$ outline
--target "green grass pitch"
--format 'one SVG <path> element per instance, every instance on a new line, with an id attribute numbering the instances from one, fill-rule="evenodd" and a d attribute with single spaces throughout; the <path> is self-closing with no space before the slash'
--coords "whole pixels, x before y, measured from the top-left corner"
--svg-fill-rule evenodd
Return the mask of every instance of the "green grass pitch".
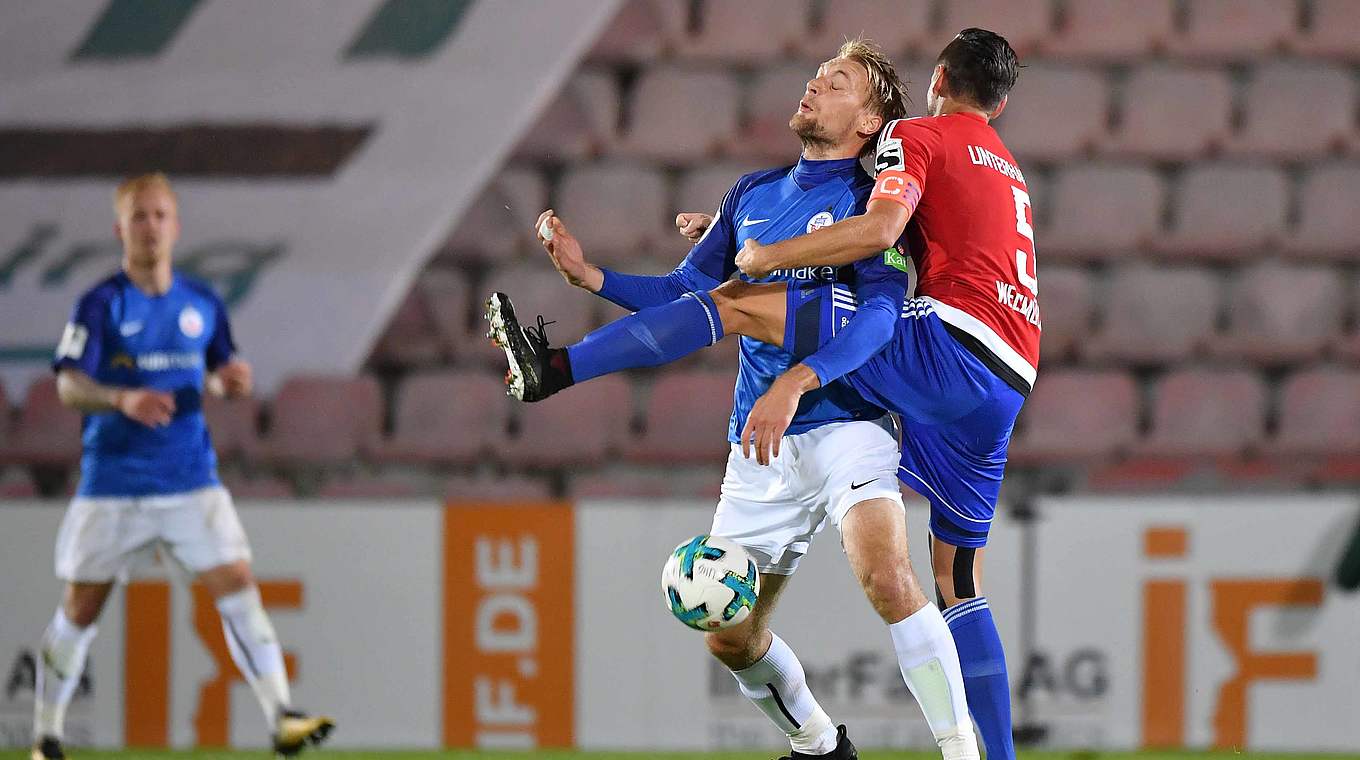
<path id="1" fill-rule="evenodd" d="M 755 751 L 700 753 L 649 752 L 584 752 L 562 751 L 504 752 L 446 751 L 372 751 L 316 751 L 302 753 L 301 760 L 619 760 L 771 760 L 775 753 Z M 1021 760 L 1341 760 L 1345 759 L 1360 760 L 1360 754 L 1347 755 L 1211 752 L 1143 752 L 1119 753 L 1029 751 L 1020 750 Z M 265 760 L 272 756 L 265 751 L 175 750 L 154 751 L 138 750 L 99 751 L 78 749 L 69 753 L 70 760 L 169 760 L 173 758 L 192 758 L 196 760 Z M 862 760 L 932 760 L 939 757 L 937 753 L 882 751 L 867 750 L 860 753 Z M 28 759 L 28 751 L 0 750 L 0 758 Z"/>

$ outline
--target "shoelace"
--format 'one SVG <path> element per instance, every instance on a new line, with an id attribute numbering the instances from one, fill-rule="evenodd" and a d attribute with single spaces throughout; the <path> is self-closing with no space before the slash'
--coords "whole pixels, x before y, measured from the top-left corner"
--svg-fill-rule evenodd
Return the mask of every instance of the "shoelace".
<path id="1" fill-rule="evenodd" d="M 523 330 L 527 338 L 538 347 L 548 345 L 548 341 L 545 329 L 547 325 L 556 324 L 555 320 L 546 322 L 541 314 L 537 316 L 537 326 L 524 326 Z"/>

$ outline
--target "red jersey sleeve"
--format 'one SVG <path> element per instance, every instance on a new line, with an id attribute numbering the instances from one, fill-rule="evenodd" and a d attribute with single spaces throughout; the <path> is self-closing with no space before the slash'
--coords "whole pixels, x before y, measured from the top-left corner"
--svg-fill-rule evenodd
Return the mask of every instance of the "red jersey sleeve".
<path id="1" fill-rule="evenodd" d="M 914 211 L 928 179 L 929 169 L 934 162 L 941 139 L 940 133 L 929 121 L 921 119 L 905 119 L 891 122 L 883 131 L 876 150 L 876 183 L 870 199 L 885 199 L 897 202 Z"/>

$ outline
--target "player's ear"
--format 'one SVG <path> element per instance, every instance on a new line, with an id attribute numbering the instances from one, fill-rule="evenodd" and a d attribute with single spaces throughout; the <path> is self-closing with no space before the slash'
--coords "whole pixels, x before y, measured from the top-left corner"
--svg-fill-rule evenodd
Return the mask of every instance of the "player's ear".
<path id="1" fill-rule="evenodd" d="M 1008 102 L 1008 95 L 1003 97 L 997 106 L 989 115 L 989 120 L 993 120 L 1000 116 L 1004 110 Z"/>
<path id="2" fill-rule="evenodd" d="M 857 131 L 860 135 L 871 136 L 876 135 L 880 130 L 884 124 L 884 120 L 882 116 L 866 108 L 861 113 L 861 117 L 859 127 Z"/>
<path id="3" fill-rule="evenodd" d="M 936 65 L 932 79 L 931 88 L 932 93 L 940 97 L 946 97 L 948 88 L 947 85 L 947 72 L 943 63 Z"/>

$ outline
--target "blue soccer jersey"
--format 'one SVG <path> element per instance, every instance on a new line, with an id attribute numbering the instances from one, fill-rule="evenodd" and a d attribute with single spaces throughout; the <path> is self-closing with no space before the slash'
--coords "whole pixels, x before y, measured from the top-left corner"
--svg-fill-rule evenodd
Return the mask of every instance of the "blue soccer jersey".
<path id="1" fill-rule="evenodd" d="M 844 293 L 857 292 L 861 307 L 874 305 L 894 317 L 900 312 L 907 282 L 904 273 L 885 264 L 883 256 L 840 267 L 825 266 L 776 271 L 763 280 L 753 280 L 738 271 L 734 260 L 747 238 L 766 244 L 794 237 L 864 212 L 874 182 L 855 159 L 817 161 L 802 159 L 795 165 L 755 172 L 741 177 L 724 197 L 710 227 L 675 271 L 662 278 L 639 278 L 606 271 L 601 296 L 633 310 L 663 303 L 690 292 L 711 290 L 734 275 L 751 282 L 790 282 L 790 288 L 839 282 Z M 739 366 L 728 433 L 729 440 L 736 443 L 755 401 L 767 391 L 773 381 L 796 362 L 791 353 L 779 347 L 741 336 Z M 840 383 L 804 394 L 787 435 L 796 435 L 829 423 L 880 418 L 883 412 Z M 882 339 L 886 341 L 892 332 L 889 326 Z"/>
<path id="2" fill-rule="evenodd" d="M 80 496 L 144 496 L 180 493 L 217 484 L 216 459 L 202 409 L 205 374 L 230 360 L 235 350 L 224 305 L 208 285 L 176 273 L 167 293 L 154 296 L 142 292 L 121 271 L 98 284 L 78 300 L 53 362 L 53 369 L 76 368 L 103 385 L 160 390 L 174 394 L 175 412 L 169 425 L 152 429 L 115 411 L 87 414 L 83 420 Z"/>

